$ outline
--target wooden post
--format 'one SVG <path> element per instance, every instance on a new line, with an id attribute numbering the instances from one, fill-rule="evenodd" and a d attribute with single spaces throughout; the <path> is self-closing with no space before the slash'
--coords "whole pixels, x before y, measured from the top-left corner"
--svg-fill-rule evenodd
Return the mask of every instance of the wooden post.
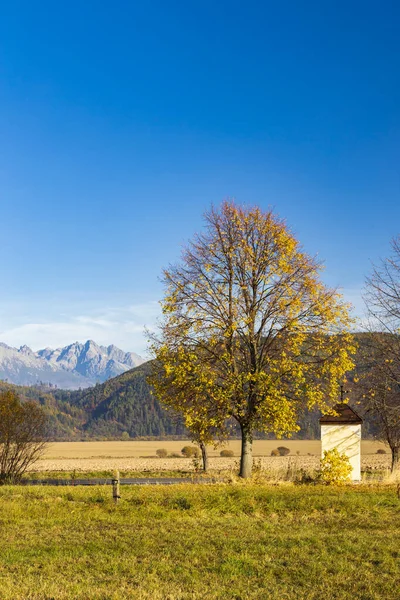
<path id="1" fill-rule="evenodd" d="M 115 504 L 117 504 L 120 498 L 120 475 L 118 470 L 116 471 L 115 472 L 114 477 L 112 481 L 113 493 L 113 499 Z"/>

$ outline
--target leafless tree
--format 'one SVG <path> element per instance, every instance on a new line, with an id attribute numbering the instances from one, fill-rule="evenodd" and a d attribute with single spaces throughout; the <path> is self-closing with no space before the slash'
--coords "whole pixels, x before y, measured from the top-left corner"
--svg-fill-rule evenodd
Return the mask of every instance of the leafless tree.
<path id="1" fill-rule="evenodd" d="M 47 418 L 42 408 L 36 403 L 32 401 L 21 402 L 17 394 L 12 389 L 0 393 L 0 484 L 17 482 L 30 466 L 35 463 L 42 454 L 45 448 L 47 440 Z"/>
<path id="2" fill-rule="evenodd" d="M 380 261 L 379 265 L 374 265 L 371 276 L 366 279 L 366 292 L 364 297 L 366 304 L 368 316 L 368 328 L 370 332 L 368 343 L 369 364 L 364 375 L 362 385 L 364 389 L 364 407 L 376 417 L 380 437 L 389 444 L 392 454 L 392 471 L 396 468 L 399 462 L 400 434 L 400 235 L 392 241 L 392 253 L 390 257 Z"/>

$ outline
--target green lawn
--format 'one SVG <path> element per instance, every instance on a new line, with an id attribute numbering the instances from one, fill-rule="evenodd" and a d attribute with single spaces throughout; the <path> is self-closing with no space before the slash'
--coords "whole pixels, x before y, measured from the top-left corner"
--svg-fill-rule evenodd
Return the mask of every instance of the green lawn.
<path id="1" fill-rule="evenodd" d="M 233 485 L 190 485 L 122 488 L 122 499 L 118 507 L 111 504 L 111 487 L 77 488 L 0 487 L 0 599 L 123 599 L 127 598 L 162 599 L 319 599 L 371 599 L 398 600 L 400 587 L 400 503 L 393 487 L 375 487 L 359 486 L 338 488 L 287 485 L 275 486 L 237 484 Z"/>

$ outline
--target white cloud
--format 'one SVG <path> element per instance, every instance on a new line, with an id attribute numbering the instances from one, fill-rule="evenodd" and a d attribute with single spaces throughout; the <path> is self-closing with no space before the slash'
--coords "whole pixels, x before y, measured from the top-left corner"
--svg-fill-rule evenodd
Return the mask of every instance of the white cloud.
<path id="1" fill-rule="evenodd" d="M 84 314 L 69 314 L 64 305 L 58 313 L 53 313 L 49 318 L 43 318 L 36 306 L 32 314 L 21 316 L 22 312 L 18 306 L 12 312 L 11 307 L 0 307 L 0 341 L 16 347 L 26 344 L 34 350 L 40 349 L 48 346 L 54 348 L 64 346 L 76 341 L 83 342 L 91 338 L 97 343 L 103 345 L 113 344 L 126 351 L 132 351 L 147 357 L 147 342 L 145 334 L 145 327 L 151 331 L 156 328 L 156 322 L 161 313 L 158 301 L 150 301 L 146 303 L 141 303 L 125 306 L 111 306 Z M 365 311 L 361 288 L 347 288 L 340 290 L 345 300 L 353 304 L 353 315 L 358 318 L 356 329 L 363 329 L 363 319 Z"/>
<path id="2" fill-rule="evenodd" d="M 160 313 L 158 302 L 151 302 L 147 304 L 141 304 L 124 307 L 107 308 L 94 314 L 76 315 L 66 315 L 64 310 L 59 318 L 45 319 L 34 319 L 30 322 L 14 322 L 12 327 L 7 327 L 4 322 L 0 321 L 0 341 L 10 345 L 18 347 L 25 344 L 35 350 L 49 346 L 53 348 L 67 345 L 76 341 L 82 342 L 91 339 L 102 345 L 108 345 L 113 344 L 126 351 L 134 351 L 146 357 L 147 343 L 144 330 L 146 326 L 150 330 L 155 328 L 156 320 Z"/>

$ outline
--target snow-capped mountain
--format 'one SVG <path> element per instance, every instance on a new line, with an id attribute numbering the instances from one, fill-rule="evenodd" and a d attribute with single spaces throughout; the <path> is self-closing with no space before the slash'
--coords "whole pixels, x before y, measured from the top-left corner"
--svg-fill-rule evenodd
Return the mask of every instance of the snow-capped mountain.
<path id="1" fill-rule="evenodd" d="M 66 389 L 76 389 L 80 387 L 88 387 L 98 382 L 103 382 L 145 362 L 139 355 L 131 352 L 125 352 L 112 345 L 107 347 L 98 345 L 89 339 L 85 344 L 76 342 L 66 347 L 54 349 L 48 348 L 35 352 L 25 345 L 17 349 L 0 342 L 0 379 L 6 379 L 11 383 L 23 385 L 33 385 L 39 382 L 50 383 Z"/>

